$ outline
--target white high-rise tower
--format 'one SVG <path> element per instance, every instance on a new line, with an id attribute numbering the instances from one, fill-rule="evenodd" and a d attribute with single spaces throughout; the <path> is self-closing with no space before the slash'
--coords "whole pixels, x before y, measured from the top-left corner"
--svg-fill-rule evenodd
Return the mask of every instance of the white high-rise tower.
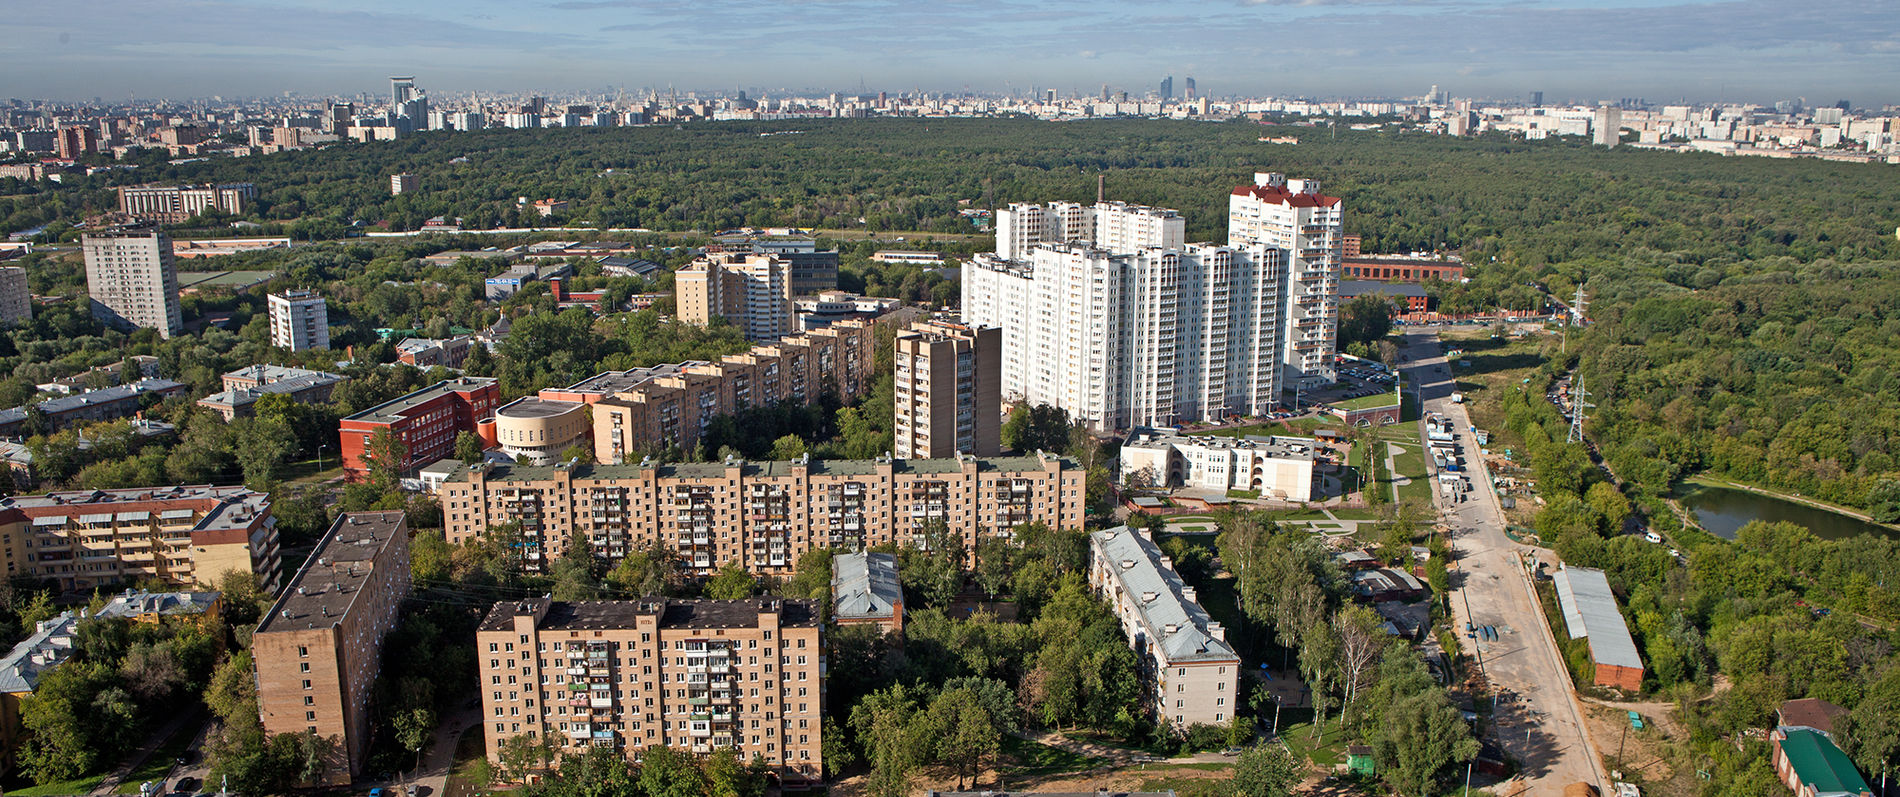
<path id="1" fill-rule="evenodd" d="M 1288 179 L 1277 173 L 1256 173 L 1254 185 L 1236 187 L 1230 195 L 1229 246 L 1236 247 L 1263 245 L 1282 252 L 1279 317 L 1285 384 L 1309 387 L 1334 382 L 1339 278 L 1341 270 L 1343 222 L 1341 200 L 1321 194 L 1316 180 Z"/>

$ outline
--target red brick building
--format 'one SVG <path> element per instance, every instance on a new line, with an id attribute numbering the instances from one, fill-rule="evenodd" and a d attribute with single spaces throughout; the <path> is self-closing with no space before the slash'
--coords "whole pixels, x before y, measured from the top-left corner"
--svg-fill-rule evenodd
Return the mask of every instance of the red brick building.
<path id="1" fill-rule="evenodd" d="M 1394 315 L 1424 312 L 1429 309 L 1430 297 L 1423 288 L 1416 284 L 1397 282 L 1385 282 L 1362 280 L 1342 280 L 1339 284 L 1339 301 L 1347 302 L 1361 295 L 1377 294 L 1386 296 L 1400 306 L 1400 312 Z"/>
<path id="2" fill-rule="evenodd" d="M 480 421 L 491 418 L 501 402 L 496 381 L 492 379 L 464 377 L 445 381 L 343 419 L 339 427 L 344 468 L 349 481 L 361 481 L 368 475 L 370 442 L 378 430 L 387 429 L 402 441 L 407 454 L 398 472 L 407 473 L 452 454 L 457 436 L 463 431 L 475 432 Z"/>
<path id="3" fill-rule="evenodd" d="M 1421 282 L 1431 279 L 1446 281 L 1460 281 L 1464 275 L 1464 264 L 1460 261 L 1447 261 L 1400 257 L 1358 257 L 1348 254 L 1342 261 L 1342 279 L 1349 279 L 1410 282 Z"/>

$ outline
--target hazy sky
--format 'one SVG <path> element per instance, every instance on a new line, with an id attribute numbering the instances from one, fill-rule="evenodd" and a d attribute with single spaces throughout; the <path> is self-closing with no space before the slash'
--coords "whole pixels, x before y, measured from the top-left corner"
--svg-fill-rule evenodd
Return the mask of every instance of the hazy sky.
<path id="1" fill-rule="evenodd" d="M 0 97 L 255 96 L 291 91 L 321 95 L 386 92 L 388 74 L 415 74 L 419 85 L 438 94 L 472 90 L 551 91 L 673 85 L 684 89 L 820 89 L 1021 91 L 1033 86 L 1094 94 L 1104 85 L 1139 95 L 1168 75 L 1196 77 L 1204 94 L 1418 97 L 1435 83 L 1457 96 L 1519 97 L 1540 88 L 1550 102 L 1610 98 L 1768 101 L 1799 96 L 1823 104 L 1845 97 L 1864 107 L 1900 102 L 1900 4 L 1892 0 L 1099 0 L 232 0 L 18 0 L 5 4 L 6 35 L 0 38 Z"/>

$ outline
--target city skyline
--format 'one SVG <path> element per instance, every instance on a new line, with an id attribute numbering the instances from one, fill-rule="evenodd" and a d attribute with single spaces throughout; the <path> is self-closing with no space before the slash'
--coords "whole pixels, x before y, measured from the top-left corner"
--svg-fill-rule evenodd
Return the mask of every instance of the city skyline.
<path id="1" fill-rule="evenodd" d="M 1764 0 L 1340 0 L 1249 0 L 1169 5 L 976 2 L 951 7 L 859 0 L 783 5 L 744 0 L 696 4 L 665 0 L 561 0 L 525 7 L 486 0 L 461 4 L 424 0 L 397 9 L 355 0 L 320 7 L 279 2 L 137 3 L 107 0 L 80 24 L 53 4 L 17 8 L 0 60 L 10 74 L 41 76 L 7 86 L 7 95 L 61 100 L 383 93 L 387 74 L 417 74 L 419 86 L 439 93 L 573 91 L 606 86 L 670 86 L 702 91 L 758 86 L 767 78 L 785 89 L 1024 93 L 1034 86 L 1067 95 L 1110 89 L 1141 96 L 1173 75 L 1178 98 L 1189 75 L 1211 96 L 1413 97 L 1436 83 L 1455 96 L 1502 98 L 1542 91 L 1551 102 L 1641 96 L 1657 102 L 1765 102 L 1802 97 L 1817 105 L 1845 98 L 1864 108 L 1899 102 L 1900 38 L 1879 6 L 1825 0 L 1793 7 Z"/>

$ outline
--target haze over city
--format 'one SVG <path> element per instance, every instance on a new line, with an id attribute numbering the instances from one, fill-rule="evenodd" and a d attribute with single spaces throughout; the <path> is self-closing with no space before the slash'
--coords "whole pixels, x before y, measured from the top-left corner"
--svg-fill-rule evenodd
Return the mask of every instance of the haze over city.
<path id="1" fill-rule="evenodd" d="M 1107 86 L 1139 96 L 1165 75 L 1196 75 L 1208 95 L 1416 96 L 1434 82 L 1460 97 L 1518 97 L 1537 89 L 1554 101 L 1642 96 L 1653 101 L 1764 102 L 1799 97 L 1827 105 L 1843 97 L 1864 108 L 1899 101 L 1900 29 L 1886 4 L 1843 2 L 1592 0 L 1264 0 L 1159 4 L 1124 2 L 977 2 L 938 4 L 861 0 L 781 4 L 747 0 L 565 0 L 533 3 L 424 1 L 407 3 L 159 2 L 103 0 L 79 15 L 60 3 L 21 4 L 10 11 L 8 42 L 0 46 L 0 72 L 10 76 L 1 94 L 59 99 L 351 94 L 377 90 L 381 74 L 426 73 L 435 92 L 563 92 L 605 87 L 676 86 L 683 90 L 844 90 L 1022 92 L 1032 87 L 1088 94 Z"/>

